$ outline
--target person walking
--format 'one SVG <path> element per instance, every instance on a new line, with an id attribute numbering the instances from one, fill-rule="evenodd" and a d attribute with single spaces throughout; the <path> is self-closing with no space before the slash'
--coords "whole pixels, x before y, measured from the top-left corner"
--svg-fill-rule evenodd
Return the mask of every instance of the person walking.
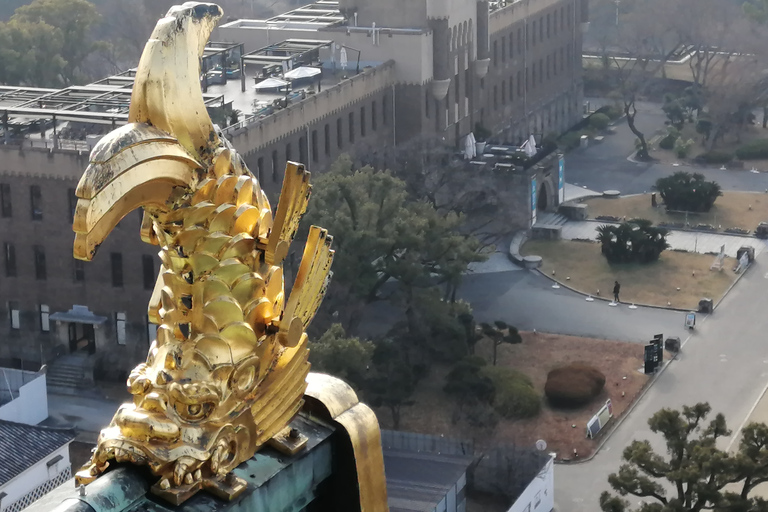
<path id="1" fill-rule="evenodd" d="M 618 303 L 620 302 L 619 295 L 621 286 L 619 282 L 615 280 L 613 291 L 614 298 L 614 302 Z"/>

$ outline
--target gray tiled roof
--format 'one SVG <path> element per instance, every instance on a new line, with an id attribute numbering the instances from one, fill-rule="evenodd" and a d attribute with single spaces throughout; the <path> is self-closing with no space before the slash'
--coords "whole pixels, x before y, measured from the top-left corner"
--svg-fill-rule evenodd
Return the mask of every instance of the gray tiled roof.
<path id="1" fill-rule="evenodd" d="M 29 425 L 0 420 L 0 487 L 7 482 L 49 455 L 54 451 L 73 440 L 75 436 L 74 430 L 68 429 L 55 429 L 47 427 Z"/>

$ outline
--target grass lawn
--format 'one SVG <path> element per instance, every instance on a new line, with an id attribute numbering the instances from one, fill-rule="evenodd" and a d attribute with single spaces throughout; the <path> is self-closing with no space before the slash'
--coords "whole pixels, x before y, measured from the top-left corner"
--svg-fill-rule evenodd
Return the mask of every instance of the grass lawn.
<path id="1" fill-rule="evenodd" d="M 533 240 L 526 243 L 521 252 L 526 255 L 536 254 L 543 258 L 541 271 L 548 275 L 555 271 L 557 279 L 584 293 L 595 295 L 599 288 L 601 297 L 612 298 L 613 280 L 618 280 L 621 285 L 621 302 L 666 306 L 668 301 L 674 307 L 696 310 L 701 298 L 706 297 L 718 301 L 736 277 L 732 270 L 736 263 L 734 258 L 725 258 L 723 271 L 709 271 L 715 256 L 671 251 L 664 251 L 657 262 L 645 265 L 637 264 L 610 265 L 600 251 L 600 244 L 575 241 L 553 241 Z"/>
<path id="2" fill-rule="evenodd" d="M 442 391 L 449 368 L 443 365 L 434 365 L 427 376 L 420 381 L 413 396 L 414 406 L 402 407 L 401 430 L 462 439 L 471 439 L 482 448 L 496 444 L 507 445 L 531 446 L 540 438 L 548 443 L 548 451 L 556 452 L 559 458 L 573 458 L 574 448 L 582 459 L 595 450 L 600 438 L 592 440 L 585 438 L 586 424 L 609 397 L 612 401 L 615 418 L 620 417 L 638 395 L 649 378 L 637 370 L 642 367 L 643 348 L 641 344 L 539 333 L 522 332 L 523 343 L 516 345 L 502 344 L 498 350 L 498 364 L 520 371 L 530 378 L 536 390 L 542 397 L 542 409 L 537 417 L 521 420 L 501 419 L 493 431 L 474 429 L 462 421 L 454 422 L 455 401 Z M 576 361 L 589 362 L 606 376 L 605 389 L 592 403 L 580 409 L 566 410 L 550 408 L 543 394 L 547 373 L 553 368 Z M 481 339 L 476 348 L 476 353 L 490 363 L 492 348 L 489 341 Z M 392 428 L 391 416 L 387 408 L 377 408 L 376 412 L 382 428 Z"/>
<path id="3" fill-rule="evenodd" d="M 724 192 L 722 197 L 718 198 L 710 212 L 697 214 L 689 214 L 687 220 L 690 225 L 705 224 L 720 226 L 724 229 L 734 227 L 739 227 L 753 231 L 761 221 L 768 221 L 768 194 L 762 193 L 740 192 Z M 588 212 L 590 219 L 602 215 L 631 218 L 644 218 L 650 220 L 655 224 L 662 222 L 686 222 L 686 214 L 667 213 L 663 206 L 652 208 L 650 194 L 639 195 L 613 199 L 601 198 L 594 198 L 583 201 L 588 205 Z"/>

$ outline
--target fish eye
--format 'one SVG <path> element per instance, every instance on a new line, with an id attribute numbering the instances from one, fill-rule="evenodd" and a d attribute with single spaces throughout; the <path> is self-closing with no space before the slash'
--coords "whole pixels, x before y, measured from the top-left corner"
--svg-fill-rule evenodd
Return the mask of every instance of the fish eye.
<path id="1" fill-rule="evenodd" d="M 208 417 L 215 407 L 214 402 L 194 403 L 188 403 L 177 402 L 174 406 L 176 413 L 184 420 L 190 422 L 196 422 L 201 421 Z"/>

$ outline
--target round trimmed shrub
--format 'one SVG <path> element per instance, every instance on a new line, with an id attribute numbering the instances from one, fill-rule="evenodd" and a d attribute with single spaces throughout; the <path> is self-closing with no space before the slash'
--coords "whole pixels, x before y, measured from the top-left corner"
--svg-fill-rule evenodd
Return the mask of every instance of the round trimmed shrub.
<path id="1" fill-rule="evenodd" d="M 549 372 L 545 386 L 545 394 L 552 406 L 567 408 L 577 408 L 587 404 L 600 394 L 605 384 L 605 378 L 604 374 L 592 366 L 582 363 L 571 363 L 571 364 L 554 369 Z"/>
<path id="2" fill-rule="evenodd" d="M 674 148 L 675 142 L 678 138 L 670 133 L 659 141 L 659 146 L 661 149 L 670 150 Z"/>
<path id="3" fill-rule="evenodd" d="M 541 397 L 535 390 L 531 381 L 525 374 L 508 368 L 496 366 L 483 366 L 481 372 L 495 384 L 495 393 L 492 403 L 493 407 L 499 415 L 505 418 L 529 418 L 539 414 L 541 407 Z"/>

